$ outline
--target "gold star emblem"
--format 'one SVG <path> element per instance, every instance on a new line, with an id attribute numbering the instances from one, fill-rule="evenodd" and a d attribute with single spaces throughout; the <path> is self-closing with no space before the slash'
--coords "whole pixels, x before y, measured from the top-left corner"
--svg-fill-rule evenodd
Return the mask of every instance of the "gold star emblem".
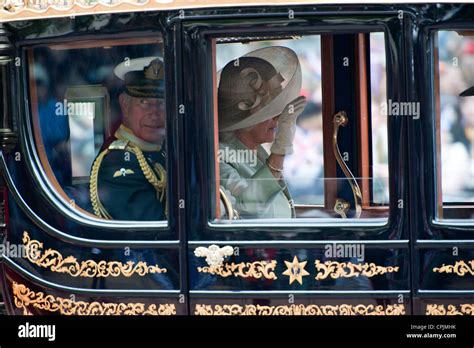
<path id="1" fill-rule="evenodd" d="M 304 268 L 307 262 L 308 261 L 299 262 L 299 261 L 296 255 L 294 257 L 292 262 L 284 261 L 286 266 L 287 266 L 287 270 L 281 274 L 286 275 L 290 277 L 289 282 L 290 286 L 296 279 L 301 286 L 302 284 L 302 277 L 305 276 L 309 275 L 309 274 Z"/>

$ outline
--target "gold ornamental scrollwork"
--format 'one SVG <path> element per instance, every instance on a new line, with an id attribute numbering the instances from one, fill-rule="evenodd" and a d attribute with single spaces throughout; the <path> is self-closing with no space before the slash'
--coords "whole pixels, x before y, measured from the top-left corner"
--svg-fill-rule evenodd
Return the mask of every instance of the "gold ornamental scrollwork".
<path id="1" fill-rule="evenodd" d="M 68 298 L 64 298 L 48 295 L 42 292 L 37 292 L 33 291 L 24 285 L 14 282 L 12 285 L 13 294 L 15 306 L 23 311 L 23 315 L 31 315 L 30 307 L 50 312 L 56 312 L 62 315 L 176 315 L 176 308 L 174 304 L 153 304 L 147 305 L 143 303 L 123 303 L 101 302 L 96 302 L 74 301 Z"/>
<path id="2" fill-rule="evenodd" d="M 225 263 L 218 267 L 212 267 L 208 266 L 204 267 L 198 267 L 198 272 L 203 273 L 207 273 L 220 276 L 225 278 L 230 276 L 246 278 L 264 279 L 273 280 L 278 279 L 274 272 L 277 264 L 276 260 L 269 261 L 271 262 L 265 261 L 245 262 L 237 263 Z"/>
<path id="3" fill-rule="evenodd" d="M 442 273 L 455 274 L 462 277 L 466 275 L 467 274 L 474 276 L 474 260 L 473 260 L 466 262 L 463 260 L 459 260 L 461 261 L 456 261 L 454 265 L 446 265 L 444 264 L 440 267 L 434 267 L 433 270 L 434 273 Z"/>
<path id="4" fill-rule="evenodd" d="M 118 276 L 130 277 L 134 275 L 143 276 L 152 273 L 167 273 L 167 268 L 161 268 L 157 265 L 147 265 L 147 263 L 142 261 L 137 262 L 129 261 L 125 263 L 118 261 L 107 261 L 103 260 L 99 261 L 89 260 L 78 262 L 74 256 L 70 255 L 65 257 L 59 252 L 53 249 L 49 249 L 43 250 L 43 243 L 36 240 L 31 239 L 28 233 L 24 231 L 22 240 L 25 246 L 26 253 L 26 257 L 29 261 L 38 266 L 43 268 L 47 268 L 54 272 L 67 274 L 73 277 L 120 277 Z"/>
<path id="5" fill-rule="evenodd" d="M 427 304 L 425 315 L 450 315 L 448 316 L 457 315 L 474 315 L 474 304 L 460 304 L 459 306 L 451 304 L 446 305 L 442 304 Z"/>
<path id="6" fill-rule="evenodd" d="M 319 260 L 315 260 L 315 267 L 318 272 L 315 278 L 317 280 L 322 280 L 331 277 L 332 279 L 345 278 L 357 277 L 361 275 L 363 276 L 370 277 L 387 273 L 395 273 L 399 271 L 399 266 L 388 266 L 386 267 L 377 265 L 373 263 L 355 264 L 351 262 L 347 262 L 327 261 L 323 263 Z"/>
<path id="7" fill-rule="evenodd" d="M 231 315 L 261 315 L 265 316 L 272 315 L 292 315 L 313 316 L 336 315 L 405 315 L 405 308 L 404 304 L 396 304 L 384 306 L 382 305 L 366 305 L 362 304 L 354 305 L 345 304 L 335 305 L 318 305 L 314 304 L 308 305 L 299 304 L 271 306 L 257 305 L 246 305 L 230 304 L 218 305 L 196 304 L 194 312 L 195 315 L 214 315 L 218 316 Z"/>

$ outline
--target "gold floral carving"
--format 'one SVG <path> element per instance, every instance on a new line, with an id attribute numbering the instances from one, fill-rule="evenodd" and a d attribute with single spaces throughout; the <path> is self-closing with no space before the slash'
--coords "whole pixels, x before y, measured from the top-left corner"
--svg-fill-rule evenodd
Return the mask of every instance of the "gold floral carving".
<path id="1" fill-rule="evenodd" d="M 253 305 L 243 305 L 234 304 L 216 305 L 196 304 L 194 312 L 195 315 L 312 315 L 316 316 L 329 315 L 405 315 L 405 308 L 404 304 L 396 304 L 384 306 L 382 305 L 365 305 L 361 304 L 357 305 L 342 304 L 338 305 L 317 305 L 313 304 L 309 305 L 298 304 L 273 306 Z"/>
<path id="2" fill-rule="evenodd" d="M 147 305 L 143 303 L 122 303 L 100 302 L 92 302 L 76 301 L 66 298 L 56 297 L 52 295 L 46 295 L 42 292 L 35 292 L 31 290 L 23 284 L 19 284 L 14 282 L 12 286 L 14 301 L 16 307 L 23 310 L 23 315 L 31 315 L 30 306 L 37 309 L 52 312 L 56 312 L 63 315 L 176 315 L 176 309 L 174 304 L 153 304 Z"/>
<path id="3" fill-rule="evenodd" d="M 398 266 L 386 266 L 388 267 L 379 266 L 373 263 L 355 264 L 351 262 L 347 262 L 327 261 L 321 264 L 320 260 L 315 260 L 315 267 L 318 272 L 315 278 L 317 280 L 325 279 L 329 276 L 334 279 L 341 278 L 346 278 L 362 276 L 371 277 L 387 273 L 393 273 L 398 272 L 399 268 Z"/>
<path id="4" fill-rule="evenodd" d="M 438 273 L 452 273 L 456 274 L 460 276 L 464 276 L 467 274 L 474 276 L 474 260 L 473 260 L 466 262 L 462 260 L 458 261 L 456 261 L 454 265 L 447 265 L 443 264 L 441 267 L 437 267 L 433 268 L 433 272 Z"/>
<path id="5" fill-rule="evenodd" d="M 428 304 L 426 308 L 426 315 L 474 315 L 474 304 L 460 304 L 459 307 L 455 305 L 449 304 L 446 309 L 445 304 Z"/>
<path id="6" fill-rule="evenodd" d="M 278 278 L 274 273 L 277 263 L 276 259 L 269 262 L 265 261 L 245 262 L 237 263 L 225 263 L 218 267 L 198 267 L 198 272 L 204 273 L 208 273 L 221 276 L 225 278 L 233 275 L 234 277 L 251 278 L 259 279 L 261 278 L 274 280 Z"/>
<path id="7" fill-rule="evenodd" d="M 168 269 L 158 267 L 158 265 L 149 266 L 146 262 L 141 261 L 137 262 L 129 261 L 125 263 L 117 261 L 107 261 L 103 260 L 99 261 L 89 260 L 78 262 L 76 258 L 72 255 L 64 257 L 57 250 L 49 249 L 43 250 L 43 243 L 36 240 L 32 240 L 26 231 L 23 232 L 23 242 L 25 246 L 26 254 L 26 258 L 35 265 L 45 268 L 49 268 L 52 272 L 65 273 L 73 277 L 117 277 L 121 276 L 130 277 L 134 275 L 144 276 L 150 273 L 166 273 Z"/>

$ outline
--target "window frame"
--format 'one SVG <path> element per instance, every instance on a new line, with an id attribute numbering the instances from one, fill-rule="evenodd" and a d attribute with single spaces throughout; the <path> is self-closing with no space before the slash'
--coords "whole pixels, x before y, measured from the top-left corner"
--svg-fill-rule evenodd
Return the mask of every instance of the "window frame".
<path id="1" fill-rule="evenodd" d="M 167 220 L 159 221 L 109 220 L 99 218 L 82 208 L 71 204 L 72 199 L 65 192 L 58 182 L 53 172 L 44 149 L 42 135 L 39 131 L 39 117 L 38 110 L 32 107 L 33 103 L 28 102 L 20 119 L 23 124 L 26 141 L 26 154 L 29 159 L 27 163 L 32 177 L 51 205 L 61 214 L 79 224 L 95 228 L 122 231 L 137 229 L 150 232 L 150 236 L 140 240 L 146 241 L 156 239 L 156 232 L 161 236 L 160 241 L 176 240 L 180 232 L 173 230 L 169 215 Z M 162 45 L 165 66 L 169 66 L 166 52 L 169 33 L 161 26 L 147 32 L 133 31 L 121 32 L 113 35 L 109 34 L 100 34 L 75 41 L 71 38 L 66 39 L 60 38 L 47 39 L 32 43 L 26 42 L 20 48 L 23 61 L 28 63 L 23 64 L 19 80 L 24 82 L 22 92 L 28 101 L 34 100 L 31 86 L 35 84 L 32 76 L 33 62 L 33 48 L 56 46 L 60 49 L 74 49 L 104 47 L 103 43 L 109 44 L 119 43 L 115 46 L 126 45 L 155 44 Z M 168 105 L 168 101 L 174 97 L 174 91 L 170 90 L 165 95 L 167 107 L 166 112 L 167 135 L 171 134 L 172 117 L 173 111 Z M 174 70 L 173 66 L 165 70 L 165 80 L 166 88 L 170 85 L 168 81 L 171 75 L 167 70 Z M 170 203 L 171 197 L 169 190 L 171 186 L 168 181 L 168 207 L 170 214 L 173 209 Z M 170 155 L 167 159 L 167 170 L 172 165 Z M 90 232 L 96 238 L 97 232 Z"/>
<path id="2" fill-rule="evenodd" d="M 192 112 L 211 114 L 198 127 L 205 127 L 204 133 L 209 136 L 205 139 L 194 136 L 190 137 L 201 150 L 199 156 L 204 166 L 201 165 L 190 171 L 198 170 L 198 181 L 204 180 L 203 203 L 206 208 L 204 212 L 194 214 L 190 223 L 195 226 L 191 232 L 191 240 L 215 239 L 222 231 L 233 232 L 225 235 L 226 240 L 241 240 L 245 234 L 256 230 L 260 231 L 258 238 L 273 240 L 288 232 L 288 227 L 292 228 L 293 238 L 309 239 L 334 238 L 334 233 L 340 233 L 342 228 L 356 239 L 384 234 L 389 230 L 398 229 L 404 214 L 401 209 L 395 209 L 396 197 L 407 194 L 408 190 L 397 178 L 397 174 L 402 172 L 395 158 L 389 154 L 391 169 L 397 169 L 391 177 L 390 190 L 391 201 L 388 218 L 381 222 L 350 219 L 325 221 L 321 219 L 312 219 L 312 221 L 292 220 L 282 223 L 274 221 L 268 223 L 247 221 L 240 223 L 216 223 L 214 206 L 217 195 L 217 189 L 214 184 L 215 180 L 215 142 L 211 135 L 215 133 L 213 120 L 216 113 L 212 112 L 215 98 L 207 97 L 204 103 L 200 95 L 200 104 L 194 104 L 194 99 L 199 98 L 193 94 L 186 100 L 190 103 Z M 382 14 L 378 12 L 378 18 L 360 18 L 371 14 L 364 12 L 351 15 L 357 16 L 357 21 L 351 21 L 350 15 L 340 14 L 339 20 L 344 18 L 344 24 L 325 23 L 324 13 L 318 12 L 312 18 L 311 13 L 301 12 L 299 23 L 287 23 L 283 29 L 277 25 L 276 13 L 269 19 L 255 20 L 250 30 L 246 25 L 243 29 L 238 23 L 221 21 L 215 27 L 210 20 L 203 25 L 198 18 L 185 20 L 183 27 L 189 62 L 197 62 L 203 69 L 192 76 L 198 81 L 190 87 L 199 90 L 212 86 L 212 73 L 209 61 L 204 58 L 209 55 L 211 39 L 236 36 L 277 36 L 308 35 L 326 33 L 350 33 L 355 30 L 362 32 L 381 31 L 385 34 L 387 70 L 388 74 L 393 69 L 395 83 L 404 79 L 401 74 L 400 62 L 395 58 L 393 48 L 399 50 L 403 47 L 405 35 L 394 36 L 394 32 L 402 31 L 401 22 L 397 20 L 397 11 L 387 11 Z M 397 130 L 395 134 L 400 134 L 398 129 L 402 129 L 404 123 L 399 120 L 392 120 Z M 323 227 L 327 227 L 325 235 L 318 237 L 313 234 Z M 397 97 L 392 86 L 388 85 L 387 96 Z M 188 164 L 191 168 L 195 167 L 195 160 L 191 159 Z M 189 127 L 197 127 L 197 124 L 190 124 Z M 395 37 L 396 43 L 389 44 Z M 318 22 L 308 24 L 312 19 Z M 194 189 L 201 190 L 198 185 Z M 193 188 L 187 188 L 189 193 Z"/>
<path id="3" fill-rule="evenodd" d="M 432 79 L 431 83 L 433 92 L 431 100 L 431 106 L 434 112 L 434 160 L 435 170 L 434 183 L 435 187 L 434 212 L 432 221 L 432 225 L 447 226 L 451 225 L 462 226 L 473 223 L 474 218 L 459 218 L 455 210 L 461 210 L 459 216 L 463 213 L 469 213 L 474 217 L 474 202 L 443 202 L 442 186 L 441 139 L 441 111 L 440 88 L 439 59 L 438 32 L 443 31 L 465 32 L 474 36 L 474 28 L 450 26 L 431 26 L 429 30 L 430 45 L 432 50 L 431 63 Z M 447 211 L 450 214 L 456 214 L 455 217 L 444 217 Z"/>
<path id="4" fill-rule="evenodd" d="M 357 84 L 355 101 L 358 121 L 363 122 L 363 126 L 357 127 L 357 131 L 358 173 L 355 173 L 355 177 L 361 180 L 363 202 L 362 206 L 363 212 L 368 213 L 370 217 L 363 219 L 351 219 L 355 221 L 371 221 L 383 225 L 388 219 L 388 205 L 379 206 L 369 203 L 373 194 L 370 182 L 371 175 L 370 134 L 372 116 L 369 105 L 370 83 L 367 72 L 370 68 L 366 50 L 368 43 L 365 35 L 374 32 L 386 34 L 383 30 L 372 30 L 367 32 L 361 32 L 357 34 L 355 52 L 356 57 L 355 68 L 357 79 L 355 86 Z M 324 180 L 324 205 L 318 204 L 294 204 L 295 209 L 313 209 L 333 212 L 333 208 L 338 194 L 337 175 L 337 169 L 338 165 L 332 151 L 333 117 L 335 113 L 334 102 L 335 98 L 333 85 L 334 81 L 332 74 L 333 70 L 333 51 L 332 47 L 334 32 L 313 34 L 307 32 L 305 36 L 320 35 L 321 49 L 321 61 L 327 60 L 328 64 L 323 64 L 321 68 L 322 76 L 322 103 L 324 158 L 324 177 L 334 180 Z M 214 68 L 212 74 L 213 85 L 214 139 L 218 139 L 217 101 L 216 58 L 216 41 L 223 37 L 211 37 L 212 64 Z M 325 221 L 339 221 L 339 218 L 297 218 L 297 221 Z M 241 222 L 232 221 L 232 224 L 244 225 L 244 221 L 248 221 L 252 226 L 265 219 L 246 219 Z M 215 162 L 214 169 L 216 181 L 216 188 L 219 181 L 219 165 Z M 226 219 L 214 219 L 211 224 L 221 226 Z M 215 216 L 220 216 L 220 204 L 215 204 Z M 215 190 L 215 202 L 220 202 L 219 191 Z M 214 141 L 215 154 L 218 150 L 218 142 Z M 285 219 L 275 219 L 273 220 L 284 224 Z M 325 98 L 329 98 L 329 102 L 325 102 Z M 273 40 L 270 36 L 267 40 Z"/>

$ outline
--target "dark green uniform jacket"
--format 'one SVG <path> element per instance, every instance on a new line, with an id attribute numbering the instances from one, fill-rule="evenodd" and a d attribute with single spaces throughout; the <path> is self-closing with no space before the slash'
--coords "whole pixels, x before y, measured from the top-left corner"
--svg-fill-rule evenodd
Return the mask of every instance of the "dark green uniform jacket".
<path id="1" fill-rule="evenodd" d="M 166 206 L 166 187 L 167 183 L 165 167 L 166 161 L 165 152 L 159 145 L 147 143 L 133 135 L 131 131 L 122 125 L 115 134 L 116 139 L 103 151 L 96 157 L 91 171 L 90 194 L 94 214 L 101 218 L 123 220 L 149 221 L 154 220 L 166 220 L 167 211 Z"/>

